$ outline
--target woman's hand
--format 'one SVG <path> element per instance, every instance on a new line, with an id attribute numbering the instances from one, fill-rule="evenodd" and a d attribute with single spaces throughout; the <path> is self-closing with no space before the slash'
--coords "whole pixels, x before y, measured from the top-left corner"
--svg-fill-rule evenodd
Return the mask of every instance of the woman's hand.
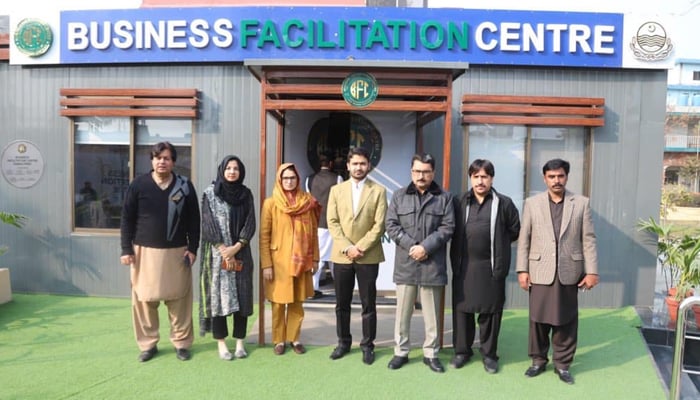
<path id="1" fill-rule="evenodd" d="M 266 268 L 262 270 L 264 280 L 269 281 L 267 282 L 274 280 L 273 269 L 271 266 L 270 268 Z"/>
<path id="2" fill-rule="evenodd" d="M 222 244 L 218 246 L 218 249 L 224 259 L 228 260 L 232 260 L 242 247 L 241 243 L 239 242 L 238 242 L 232 246 L 226 246 Z"/>

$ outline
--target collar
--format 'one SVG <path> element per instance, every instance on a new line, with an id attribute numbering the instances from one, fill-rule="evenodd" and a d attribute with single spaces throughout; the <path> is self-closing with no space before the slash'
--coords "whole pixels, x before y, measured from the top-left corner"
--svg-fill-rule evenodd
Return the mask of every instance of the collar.
<path id="1" fill-rule="evenodd" d="M 362 186 L 366 183 L 367 179 L 367 177 L 366 177 L 359 181 L 355 181 L 352 179 L 350 179 L 350 183 L 351 182 L 353 187 L 358 186 Z"/>
<path id="2" fill-rule="evenodd" d="M 432 181 L 426 192 L 435 195 L 439 195 L 443 192 L 442 191 L 439 185 L 434 181 Z M 417 189 L 413 182 L 412 182 L 407 186 L 406 193 L 409 194 L 418 194 L 420 193 Z"/>
<path id="3" fill-rule="evenodd" d="M 485 199 L 491 198 L 497 195 L 497 191 L 492 187 L 489 192 L 486 196 Z M 467 197 L 469 200 L 474 199 L 477 197 L 474 195 L 473 188 L 470 188 L 467 193 Z"/>

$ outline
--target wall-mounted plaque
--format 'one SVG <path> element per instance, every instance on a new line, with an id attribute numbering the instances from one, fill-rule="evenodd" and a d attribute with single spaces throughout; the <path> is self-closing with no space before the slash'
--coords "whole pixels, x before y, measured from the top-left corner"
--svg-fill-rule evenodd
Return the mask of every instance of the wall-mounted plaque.
<path id="1" fill-rule="evenodd" d="M 18 188 L 29 188 L 36 184 L 40 179 L 43 173 L 44 167 L 44 160 L 42 155 L 38 149 L 33 143 L 22 140 L 16 140 L 8 144 L 3 150 L 0 160 L 2 173 L 5 179 L 12 185 Z"/>

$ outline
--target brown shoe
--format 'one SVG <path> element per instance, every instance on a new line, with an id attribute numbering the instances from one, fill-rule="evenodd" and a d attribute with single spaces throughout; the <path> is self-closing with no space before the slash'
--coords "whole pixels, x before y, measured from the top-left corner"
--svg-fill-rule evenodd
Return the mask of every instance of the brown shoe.
<path id="1" fill-rule="evenodd" d="M 283 342 L 276 344 L 273 349 L 274 353 L 277 355 L 282 355 L 285 353 L 286 347 L 285 343 Z"/>
<path id="2" fill-rule="evenodd" d="M 306 350 L 303 344 L 299 343 L 294 344 L 293 342 L 291 345 L 291 346 L 293 350 L 296 354 L 303 354 L 307 351 Z"/>

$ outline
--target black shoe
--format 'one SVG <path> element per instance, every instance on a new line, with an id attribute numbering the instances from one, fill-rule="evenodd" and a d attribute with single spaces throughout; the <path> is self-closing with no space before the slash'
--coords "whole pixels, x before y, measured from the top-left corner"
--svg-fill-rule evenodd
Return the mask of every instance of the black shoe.
<path id="1" fill-rule="evenodd" d="M 483 359 L 483 363 L 485 371 L 490 374 L 494 374 L 497 373 L 498 369 L 498 361 L 489 357 L 484 357 Z"/>
<path id="2" fill-rule="evenodd" d="M 337 346 L 333 351 L 330 356 L 330 359 L 335 360 L 342 358 L 345 355 L 349 352 L 349 348 L 340 346 Z"/>
<path id="3" fill-rule="evenodd" d="M 525 376 L 530 377 L 535 377 L 537 376 L 546 370 L 546 364 L 537 365 L 533 364 L 525 371 Z"/>
<path id="4" fill-rule="evenodd" d="M 176 356 L 179 360 L 183 361 L 187 361 L 191 358 L 191 354 L 189 350 L 184 348 L 180 348 L 176 350 Z"/>
<path id="5" fill-rule="evenodd" d="M 154 347 L 145 351 L 143 351 L 139 354 L 138 359 L 141 362 L 146 362 L 150 360 L 156 355 L 158 351 L 157 346 L 154 346 Z"/>
<path id="6" fill-rule="evenodd" d="M 314 299 L 319 299 L 325 296 L 324 295 L 321 291 L 320 291 L 315 289 L 314 294 L 311 298 Z"/>
<path id="7" fill-rule="evenodd" d="M 363 363 L 364 363 L 368 365 L 372 365 L 375 359 L 375 354 L 373 350 L 367 349 L 363 351 L 363 359 L 362 357 Z"/>
<path id="8" fill-rule="evenodd" d="M 570 385 L 574 384 L 574 379 L 568 370 L 564 369 L 555 368 L 554 372 L 557 376 L 558 374 L 559 379 L 563 382 Z"/>
<path id="9" fill-rule="evenodd" d="M 455 354 L 450 363 L 451 366 L 457 369 L 461 368 L 466 364 L 467 364 L 471 357 L 471 355 L 463 354 Z"/>
<path id="10" fill-rule="evenodd" d="M 437 357 L 433 358 L 429 358 L 425 357 L 423 359 L 423 363 L 428 366 L 433 371 L 439 373 L 444 373 L 445 371 L 443 366 L 440 361 Z"/>
<path id="11" fill-rule="evenodd" d="M 393 356 L 388 365 L 388 368 L 393 370 L 400 369 L 403 365 L 407 364 L 409 360 L 408 357 L 397 356 Z"/>

